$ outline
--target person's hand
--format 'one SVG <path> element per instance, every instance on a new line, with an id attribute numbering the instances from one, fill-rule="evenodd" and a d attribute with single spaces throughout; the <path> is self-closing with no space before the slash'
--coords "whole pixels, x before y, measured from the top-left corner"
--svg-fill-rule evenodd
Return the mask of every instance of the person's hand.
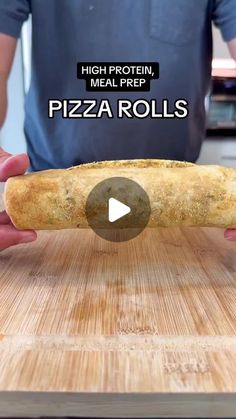
<path id="1" fill-rule="evenodd" d="M 36 232 L 31 230 L 23 231 L 17 230 L 13 225 L 9 217 L 5 211 L 0 213 L 0 251 L 5 249 L 11 246 L 23 243 L 27 243 L 36 240 L 37 236 Z M 28 156 L 24 154 L 13 156 L 0 148 L 0 182 L 4 182 L 10 177 L 18 175 L 24 174 L 27 169 L 29 165 L 29 160 Z"/>
<path id="2" fill-rule="evenodd" d="M 236 241 L 236 229 L 226 229 L 224 235 L 225 239 L 233 241 Z"/>

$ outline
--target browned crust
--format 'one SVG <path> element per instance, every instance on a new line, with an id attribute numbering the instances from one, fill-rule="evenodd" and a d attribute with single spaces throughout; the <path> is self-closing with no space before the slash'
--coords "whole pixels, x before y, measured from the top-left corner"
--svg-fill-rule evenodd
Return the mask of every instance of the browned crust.
<path id="1" fill-rule="evenodd" d="M 183 161 L 166 160 L 156 159 L 136 159 L 132 160 L 103 161 L 94 162 L 73 166 L 67 169 L 50 169 L 38 172 L 27 174 L 27 176 L 31 177 L 36 175 L 41 178 L 50 174 L 51 177 L 55 176 L 56 177 L 61 173 L 70 171 L 79 170 L 78 171 L 90 169 L 122 169 L 122 168 L 126 169 L 133 168 L 131 169 L 150 168 L 167 168 L 171 169 L 180 168 L 196 167 L 196 165 L 192 163 Z M 8 180 L 14 179 L 14 177 Z"/>
<path id="2" fill-rule="evenodd" d="M 89 169 L 93 168 L 97 169 L 110 168 L 152 168 L 183 168 L 187 167 L 194 166 L 194 164 L 189 162 L 181 161 L 168 160 L 156 159 L 136 159 L 132 160 L 128 160 L 106 161 L 95 162 L 79 165 L 81 166 L 74 166 L 66 170 L 71 170 L 79 168 L 82 169 Z"/>

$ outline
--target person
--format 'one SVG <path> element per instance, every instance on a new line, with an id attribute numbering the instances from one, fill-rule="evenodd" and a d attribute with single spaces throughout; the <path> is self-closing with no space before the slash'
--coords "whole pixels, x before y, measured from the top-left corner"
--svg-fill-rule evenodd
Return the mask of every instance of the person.
<path id="1" fill-rule="evenodd" d="M 0 0 L 0 127 L 5 119 L 7 104 L 7 81 L 11 68 L 17 41 L 21 31 L 22 24 L 32 14 L 32 74 L 30 88 L 26 98 L 25 111 L 25 131 L 28 155 L 11 156 L 2 149 L 0 156 L 0 182 L 4 181 L 11 176 L 25 173 L 28 167 L 34 171 L 52 168 L 62 168 L 91 161 L 134 158 L 164 158 L 196 162 L 205 133 L 205 115 L 204 100 L 210 85 L 212 53 L 212 21 L 220 28 L 224 39 L 228 44 L 232 57 L 236 60 L 236 13 L 235 0 L 114 0 L 49 0 L 45 3 L 39 0 Z M 118 98 L 138 99 L 167 98 L 172 105 L 176 99 L 183 98 L 189 102 L 189 116 L 185 119 L 124 118 L 80 119 L 66 119 L 57 115 L 52 119 L 48 118 L 48 99 L 94 98 L 101 99 L 105 94 L 113 105 Z M 160 80 L 152 80 L 150 92 L 134 92 L 92 93 L 86 91 L 84 80 L 78 80 L 76 76 L 77 62 L 160 62 Z M 35 231 L 16 231 L 5 212 L 0 217 L 0 250 L 16 244 L 36 240 Z M 225 238 L 236 238 L 236 231 L 226 231 Z"/>

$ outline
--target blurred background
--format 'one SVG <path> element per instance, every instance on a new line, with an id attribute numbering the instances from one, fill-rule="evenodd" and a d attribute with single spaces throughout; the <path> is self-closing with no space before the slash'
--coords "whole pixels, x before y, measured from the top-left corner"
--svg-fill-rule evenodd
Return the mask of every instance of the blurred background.
<path id="1" fill-rule="evenodd" d="M 215 28 L 213 28 L 214 46 L 214 57 L 212 65 L 213 69 L 213 83 L 212 90 L 206 100 L 206 109 L 208 114 L 207 131 L 206 136 L 198 162 L 202 164 L 220 164 L 226 166 L 236 167 L 236 64 L 230 57 L 227 47 L 222 40 L 220 32 Z M 9 106 L 7 118 L 3 128 L 0 133 L 0 143 L 3 148 L 14 154 L 25 151 L 26 149 L 23 127 L 24 115 L 24 96 L 29 86 L 30 80 L 31 21 L 24 24 L 21 40 L 19 41 L 12 71 L 8 87 Z"/>

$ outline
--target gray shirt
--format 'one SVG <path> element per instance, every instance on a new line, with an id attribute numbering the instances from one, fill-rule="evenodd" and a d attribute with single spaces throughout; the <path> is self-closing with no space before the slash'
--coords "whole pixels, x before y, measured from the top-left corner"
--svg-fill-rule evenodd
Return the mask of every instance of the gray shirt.
<path id="1" fill-rule="evenodd" d="M 204 98 L 210 85 L 212 50 L 212 20 L 220 27 L 226 42 L 236 37 L 236 0 L 46 0 L 0 0 L 0 31 L 15 37 L 19 36 L 23 22 L 32 14 L 33 25 L 32 54 L 32 79 L 25 106 L 26 115 L 25 126 L 29 154 L 33 170 L 64 167 L 96 160 L 138 158 L 167 158 L 192 161 L 197 159 L 205 131 Z M 114 107 L 119 98 L 157 100 L 168 98 L 171 104 L 181 97 L 189 101 L 189 116 L 185 119 L 140 119 L 136 118 L 110 119 L 106 117 L 99 119 L 63 119 L 59 114 L 53 119 L 48 119 L 48 99 L 64 99 L 108 98 Z M 150 92 L 87 93 L 85 87 L 85 82 L 76 78 L 76 65 L 78 61 L 94 62 L 150 62 L 160 62 L 160 80 L 152 80 Z"/>

